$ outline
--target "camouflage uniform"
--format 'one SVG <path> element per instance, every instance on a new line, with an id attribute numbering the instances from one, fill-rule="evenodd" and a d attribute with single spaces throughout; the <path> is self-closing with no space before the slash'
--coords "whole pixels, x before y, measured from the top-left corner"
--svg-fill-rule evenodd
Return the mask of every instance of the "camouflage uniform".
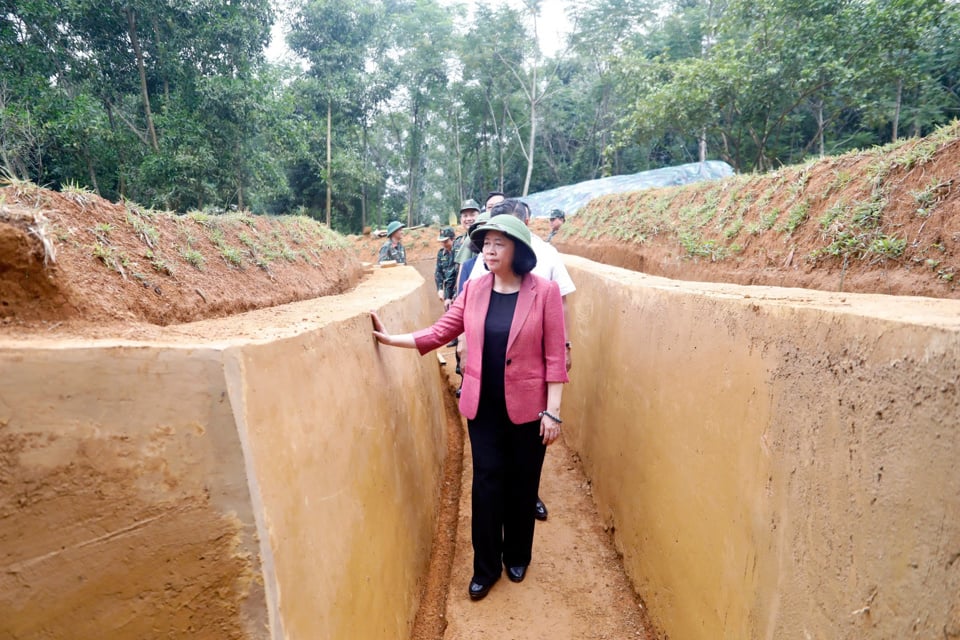
<path id="1" fill-rule="evenodd" d="M 443 290 L 444 300 L 454 300 L 456 289 L 457 265 L 454 260 L 455 253 L 442 247 L 438 252 L 436 261 L 435 276 L 435 283 L 438 291 Z"/>
<path id="2" fill-rule="evenodd" d="M 565 222 L 565 212 L 559 209 L 553 209 L 549 215 L 549 219 L 551 222 L 551 230 L 549 234 L 546 239 L 546 243 L 552 243 L 553 238 L 559 230 L 559 227 L 553 229 L 552 222 L 555 218 Z"/>
<path id="3" fill-rule="evenodd" d="M 462 245 L 466 238 L 466 234 L 462 234 L 464 235 L 457 236 L 454 241 L 452 249 L 452 252 L 455 257 L 457 257 Z"/>
<path id="4" fill-rule="evenodd" d="M 455 261 L 458 264 L 462 264 L 471 258 L 477 255 L 472 249 L 470 241 L 466 234 L 464 234 L 455 239 L 452 252 L 453 252 Z"/>
<path id="5" fill-rule="evenodd" d="M 391 241 L 388 240 L 381 248 L 379 253 L 378 262 L 381 262 L 393 260 L 400 264 L 406 264 L 405 255 L 405 250 L 402 244 L 398 244 L 394 247 Z"/>

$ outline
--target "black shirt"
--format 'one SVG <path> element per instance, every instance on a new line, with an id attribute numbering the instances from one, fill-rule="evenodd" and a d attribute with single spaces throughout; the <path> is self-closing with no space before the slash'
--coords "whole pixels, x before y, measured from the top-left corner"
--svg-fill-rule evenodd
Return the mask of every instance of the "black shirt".
<path id="1" fill-rule="evenodd" d="M 488 310 L 485 321 L 482 360 L 480 404 L 495 403 L 499 407 L 505 407 L 505 396 L 504 375 L 507 345 L 516 305 L 519 293 L 505 294 L 492 291 Z"/>

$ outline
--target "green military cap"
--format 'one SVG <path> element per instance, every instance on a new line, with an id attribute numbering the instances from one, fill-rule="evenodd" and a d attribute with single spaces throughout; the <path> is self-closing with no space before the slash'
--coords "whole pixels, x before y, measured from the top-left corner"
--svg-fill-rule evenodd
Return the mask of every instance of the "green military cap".
<path id="1" fill-rule="evenodd" d="M 386 234 L 388 237 L 393 235 L 397 231 L 406 225 L 398 221 L 391 221 L 387 227 Z"/>

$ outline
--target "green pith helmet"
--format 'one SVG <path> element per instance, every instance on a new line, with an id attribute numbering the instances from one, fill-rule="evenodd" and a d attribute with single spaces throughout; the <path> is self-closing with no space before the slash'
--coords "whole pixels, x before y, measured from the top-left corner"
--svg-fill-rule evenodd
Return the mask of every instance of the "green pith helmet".
<path id="1" fill-rule="evenodd" d="M 515 240 L 516 250 L 529 254 L 535 265 L 536 261 L 535 253 L 531 244 L 531 234 L 525 223 L 510 214 L 501 214 L 490 218 L 478 225 L 476 229 L 471 232 L 470 237 L 475 247 L 482 249 L 485 235 L 489 231 L 493 230 L 501 232 Z"/>
<path id="2" fill-rule="evenodd" d="M 477 202 L 472 199 L 467 199 L 462 202 L 460 209 L 461 215 L 463 211 L 471 209 L 475 210 L 479 212 L 481 209 Z"/>
<path id="3" fill-rule="evenodd" d="M 488 212 L 485 211 L 477 216 L 475 220 L 468 229 L 468 236 L 483 223 L 489 220 L 490 216 Z"/>
<path id="4" fill-rule="evenodd" d="M 399 221 L 393 221 L 388 224 L 386 232 L 387 236 L 388 237 L 392 236 L 395 232 L 406 226 Z"/>
<path id="5" fill-rule="evenodd" d="M 455 233 L 452 227 L 446 226 L 441 229 L 438 241 L 453 240 L 455 239 Z"/>

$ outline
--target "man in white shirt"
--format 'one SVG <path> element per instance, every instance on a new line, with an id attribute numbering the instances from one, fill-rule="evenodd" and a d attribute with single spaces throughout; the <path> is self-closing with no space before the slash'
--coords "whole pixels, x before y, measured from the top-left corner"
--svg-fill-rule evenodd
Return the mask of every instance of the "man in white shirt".
<path id="1" fill-rule="evenodd" d="M 561 295 L 565 296 L 574 292 L 576 288 L 565 267 L 557 250 L 534 234 L 531 234 L 531 244 L 537 258 L 537 264 L 532 272 L 546 279 L 558 282 Z M 513 215 L 529 225 L 530 211 L 526 204 L 516 199 L 507 199 L 495 206 L 491 212 L 491 216 L 503 214 Z M 478 259 L 470 274 L 469 279 L 475 279 L 487 273 L 482 261 Z"/>

